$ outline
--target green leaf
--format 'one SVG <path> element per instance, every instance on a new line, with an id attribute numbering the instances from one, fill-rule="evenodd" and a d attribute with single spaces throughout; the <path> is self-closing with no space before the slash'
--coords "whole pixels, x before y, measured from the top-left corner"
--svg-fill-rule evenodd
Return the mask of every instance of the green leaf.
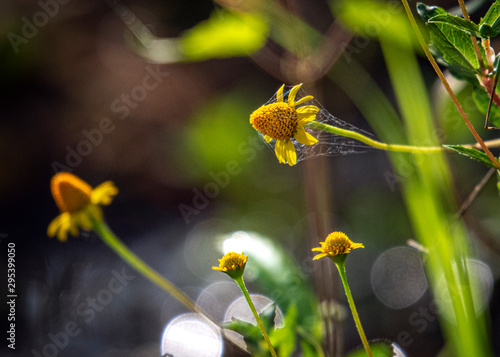
<path id="1" fill-rule="evenodd" d="M 369 345 L 374 357 L 395 357 L 394 347 L 390 341 L 373 341 L 369 343 Z M 366 351 L 361 347 L 356 350 L 348 354 L 347 357 L 366 357 Z"/>
<path id="2" fill-rule="evenodd" d="M 490 98 L 489 94 L 486 91 L 483 86 L 477 85 L 473 92 L 473 99 L 479 111 L 486 116 L 489 104 Z M 494 127 L 500 127 L 500 108 L 494 103 L 492 103 L 489 118 L 489 126 Z"/>
<path id="3" fill-rule="evenodd" d="M 432 45 L 431 47 L 437 59 L 444 61 L 447 66 L 454 75 L 459 78 L 466 79 L 475 84 L 477 83 L 476 74 L 480 66 L 472 44 L 470 36 L 466 32 L 459 30 L 456 26 L 441 22 L 437 23 L 430 22 L 431 19 L 438 16 L 442 17 L 447 15 L 445 10 L 436 6 L 428 6 L 418 2 L 417 9 L 429 32 Z"/>
<path id="4" fill-rule="evenodd" d="M 480 33 L 478 25 L 470 21 L 468 21 L 463 18 L 446 13 L 447 14 L 440 14 L 432 17 L 427 21 L 430 23 L 440 23 L 455 27 L 457 29 L 469 35 L 469 36 L 482 37 Z"/>
<path id="5" fill-rule="evenodd" d="M 483 37 L 494 37 L 500 34 L 500 1 L 498 0 L 492 4 L 485 16 L 480 20 L 479 26 L 479 30 Z"/>
<path id="6" fill-rule="evenodd" d="M 295 331 L 297 320 L 297 308 L 293 303 L 289 308 L 286 314 L 285 319 L 285 323 L 283 328 L 277 329 L 271 332 L 270 337 L 271 342 L 278 352 L 280 357 L 287 357 L 291 356 L 295 349 L 295 345 L 296 335 Z"/>
<path id="7" fill-rule="evenodd" d="M 444 147 L 454 151 L 460 154 L 468 157 L 482 163 L 486 166 L 490 168 L 495 168 L 496 170 L 496 167 L 491 161 L 486 154 L 480 151 L 473 148 L 466 148 L 460 145 L 443 145 Z"/>
<path id="8" fill-rule="evenodd" d="M 414 32 L 409 25 L 408 19 L 405 13 L 396 8 L 393 3 L 379 0 L 358 0 L 354 1 L 349 1 L 331 2 L 335 17 L 340 19 L 344 25 L 359 36 L 369 38 L 378 38 L 382 37 L 401 46 L 406 47 L 412 45 L 416 48 L 421 48 L 415 36 L 407 36 Z M 359 52 L 356 48 L 357 44 L 353 43 L 345 49 L 348 56 L 350 52 L 355 53 Z"/>
<path id="9" fill-rule="evenodd" d="M 266 23 L 260 16 L 253 14 L 234 13 L 229 11 L 221 10 L 214 11 L 209 19 L 199 23 L 194 27 L 186 32 L 180 39 L 180 43 L 182 52 L 188 60 L 204 60 L 214 58 L 222 58 L 238 56 L 247 56 L 255 52 L 263 46 L 267 38 L 268 28 Z"/>

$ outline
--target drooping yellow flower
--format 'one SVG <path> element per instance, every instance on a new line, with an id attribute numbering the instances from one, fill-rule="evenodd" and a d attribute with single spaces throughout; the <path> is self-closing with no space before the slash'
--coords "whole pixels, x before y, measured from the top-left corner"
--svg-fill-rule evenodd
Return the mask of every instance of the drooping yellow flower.
<path id="1" fill-rule="evenodd" d="M 65 172 L 61 172 L 53 176 L 51 180 L 51 189 L 52 195 L 61 213 L 50 224 L 47 231 L 49 237 L 57 236 L 60 241 L 67 241 L 68 231 L 74 236 L 78 235 L 78 227 L 89 231 L 92 227 L 92 219 L 98 221 L 102 221 L 102 214 L 101 205 L 109 205 L 114 197 L 118 192 L 116 186 L 110 181 L 105 182 L 93 189 L 90 185 L 73 174 Z"/>
<path id="2" fill-rule="evenodd" d="M 317 251 L 321 253 L 313 257 L 313 260 L 316 260 L 326 256 L 333 258 L 333 257 L 344 254 L 348 254 L 351 250 L 359 248 L 364 248 L 363 244 L 359 243 L 355 243 L 350 240 L 343 232 L 338 231 L 329 234 L 324 242 L 320 242 L 321 247 L 317 247 L 312 249 L 312 251 Z"/>
<path id="3" fill-rule="evenodd" d="M 226 273 L 234 279 L 242 276 L 246 264 L 248 259 L 248 255 L 244 255 L 244 253 L 239 254 L 234 252 L 229 252 L 222 257 L 222 259 L 218 259 L 219 261 L 219 267 L 212 266 L 212 269 Z"/>
<path id="4" fill-rule="evenodd" d="M 296 165 L 297 157 L 293 139 L 304 145 L 312 145 L 318 142 L 317 139 L 305 131 L 304 126 L 309 122 L 314 120 L 319 110 L 318 106 L 309 105 L 298 107 L 300 105 L 312 99 L 314 96 L 306 96 L 295 102 L 295 98 L 302 84 L 294 86 L 290 91 L 286 102 L 283 94 L 284 85 L 278 90 L 276 102 L 261 106 L 250 115 L 250 124 L 258 131 L 263 134 L 266 142 L 276 139 L 275 148 L 275 153 L 280 163 L 287 163 L 291 166 Z"/>

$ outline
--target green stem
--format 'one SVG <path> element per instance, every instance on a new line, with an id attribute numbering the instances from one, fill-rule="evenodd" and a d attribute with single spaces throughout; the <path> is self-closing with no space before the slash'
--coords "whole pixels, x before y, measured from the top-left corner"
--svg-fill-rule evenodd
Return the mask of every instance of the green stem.
<path id="1" fill-rule="evenodd" d="M 273 357 L 277 357 L 276 353 L 272 345 L 268 335 L 261 320 L 251 299 L 245 284 L 242 276 L 237 278 L 233 278 L 240 288 L 249 306 L 265 340 Z"/>
<path id="2" fill-rule="evenodd" d="M 351 138 L 357 140 L 375 148 L 383 150 L 390 151 L 412 153 L 425 153 L 440 152 L 444 150 L 444 148 L 440 146 L 417 146 L 393 144 L 388 144 L 377 141 L 357 132 L 314 121 L 312 121 L 307 124 L 308 128 L 316 129 L 342 136 Z"/>
<path id="3" fill-rule="evenodd" d="M 309 128 L 320 130 L 333 134 L 342 136 L 354 139 L 364 143 L 372 147 L 383 150 L 395 152 L 416 153 L 434 153 L 448 150 L 447 148 L 440 146 L 418 146 L 395 144 L 388 144 L 374 140 L 360 133 L 319 122 L 312 121 L 305 125 Z M 489 145 L 486 147 L 500 147 L 500 139 L 495 139 L 483 142 Z M 470 148 L 482 149 L 482 146 L 478 144 L 462 144 L 463 147 Z"/>
<path id="4" fill-rule="evenodd" d="M 93 229 L 112 250 L 133 268 L 163 289 L 192 311 L 199 314 L 218 326 L 218 324 L 205 313 L 186 295 L 168 280 L 163 277 L 127 248 L 114 234 L 104 222 L 93 220 Z"/>
<path id="5" fill-rule="evenodd" d="M 349 286 L 347 280 L 345 268 L 345 260 L 343 261 L 334 261 L 337 267 L 342 281 L 345 292 L 352 314 L 359 334 L 366 352 L 369 357 L 373 357 L 372 353 L 365 334 L 360 321 Z"/>

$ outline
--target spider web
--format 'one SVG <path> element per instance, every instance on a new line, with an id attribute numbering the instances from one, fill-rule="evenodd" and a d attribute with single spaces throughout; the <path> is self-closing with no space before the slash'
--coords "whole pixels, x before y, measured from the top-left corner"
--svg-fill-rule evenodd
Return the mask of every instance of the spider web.
<path id="1" fill-rule="evenodd" d="M 318 143 L 311 145 L 304 145 L 300 143 L 293 138 L 291 139 L 295 147 L 297 155 L 297 163 L 307 159 L 319 156 L 338 156 L 352 154 L 364 153 L 374 149 L 363 143 L 353 139 L 319 130 L 306 127 L 306 131 L 318 139 Z M 316 105 L 319 109 L 315 121 L 359 133 L 371 138 L 375 138 L 372 134 L 363 130 L 336 117 L 329 113 L 316 99 L 312 99 L 299 106 L 308 105 Z M 273 140 L 268 143 L 264 140 L 263 134 L 259 133 L 267 147 L 269 147 L 274 153 L 274 148 L 276 140 Z M 293 86 L 285 86 L 283 97 L 284 101 L 288 101 L 288 95 Z M 296 101 L 305 96 L 305 91 L 301 88 L 297 94 Z M 277 92 L 264 104 L 273 103 L 277 101 Z"/>

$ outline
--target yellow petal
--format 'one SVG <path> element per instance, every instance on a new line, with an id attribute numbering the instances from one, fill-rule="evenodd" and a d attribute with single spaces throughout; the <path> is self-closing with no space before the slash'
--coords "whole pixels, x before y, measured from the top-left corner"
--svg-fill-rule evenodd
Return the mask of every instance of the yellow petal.
<path id="1" fill-rule="evenodd" d="M 296 106 L 306 102 L 307 101 L 312 100 L 314 97 L 310 95 L 309 96 L 305 96 L 303 97 L 294 104 Z"/>
<path id="2" fill-rule="evenodd" d="M 297 122 L 299 127 L 302 126 L 303 126 L 309 122 L 314 121 L 316 118 L 316 114 L 312 113 L 307 113 L 309 114 L 299 114 L 299 116 Z"/>
<path id="3" fill-rule="evenodd" d="M 285 155 L 287 159 L 289 165 L 292 166 L 296 164 L 297 158 L 297 157 L 294 144 L 293 143 L 291 140 L 287 140 L 285 143 Z"/>
<path id="4" fill-rule="evenodd" d="M 304 145 L 312 145 L 318 142 L 318 140 L 313 136 L 306 132 L 304 128 L 300 126 L 300 129 L 299 127 L 294 135 L 294 138 L 300 143 Z"/>
<path id="5" fill-rule="evenodd" d="M 288 104 L 293 107 L 295 106 L 295 98 L 297 93 L 301 87 L 302 86 L 302 82 L 301 84 L 294 86 L 291 90 L 288 97 Z"/>
<path id="6" fill-rule="evenodd" d="M 329 254 L 324 253 L 320 253 L 322 254 L 319 254 L 313 257 L 313 260 L 317 260 L 328 255 Z"/>
<path id="7" fill-rule="evenodd" d="M 91 202 L 94 204 L 109 205 L 113 199 L 114 196 L 118 194 L 118 188 L 114 184 L 114 183 L 110 181 L 106 181 L 98 186 L 92 190 L 91 197 Z"/>
<path id="8" fill-rule="evenodd" d="M 284 142 L 280 140 L 277 140 L 275 144 L 275 153 L 280 163 L 286 163 L 286 160 L 284 155 L 285 153 L 283 149 L 284 149 Z"/>
<path id="9" fill-rule="evenodd" d="M 283 84 L 279 89 L 276 94 L 277 98 L 277 102 L 281 102 L 285 101 L 283 99 L 283 93 L 285 84 Z"/>
<path id="10" fill-rule="evenodd" d="M 317 106 L 311 105 L 306 105 L 308 106 L 304 106 L 297 108 L 296 109 L 297 113 L 301 114 L 302 113 L 316 113 L 320 110 L 319 109 Z"/>
<path id="11" fill-rule="evenodd" d="M 273 139 L 267 135 L 264 135 L 264 138 L 267 143 L 268 143 Z"/>

